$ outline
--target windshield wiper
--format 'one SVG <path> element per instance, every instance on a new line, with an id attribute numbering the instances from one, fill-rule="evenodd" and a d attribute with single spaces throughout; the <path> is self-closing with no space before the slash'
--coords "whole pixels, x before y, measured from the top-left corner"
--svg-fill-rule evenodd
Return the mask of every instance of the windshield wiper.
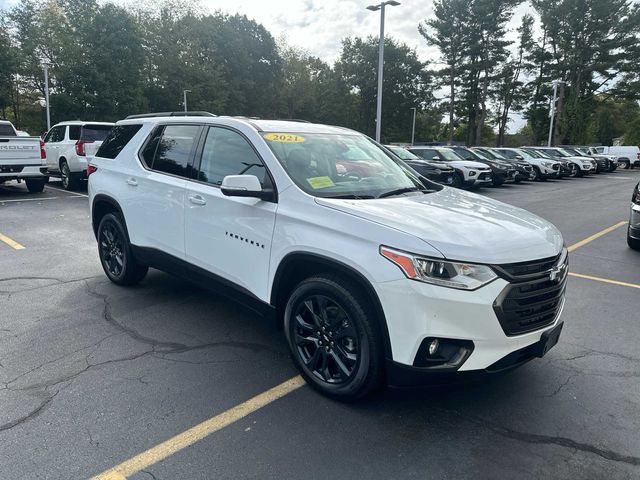
<path id="1" fill-rule="evenodd" d="M 377 198 L 383 198 L 410 192 L 422 191 L 422 190 L 416 187 L 404 187 L 406 188 L 401 188 L 385 192 L 379 195 Z"/>
<path id="2" fill-rule="evenodd" d="M 349 194 L 345 194 L 343 195 L 327 196 L 322 198 L 339 199 L 355 199 L 359 200 L 364 199 L 371 199 L 375 198 L 374 196 L 370 195 L 363 195 Z"/>

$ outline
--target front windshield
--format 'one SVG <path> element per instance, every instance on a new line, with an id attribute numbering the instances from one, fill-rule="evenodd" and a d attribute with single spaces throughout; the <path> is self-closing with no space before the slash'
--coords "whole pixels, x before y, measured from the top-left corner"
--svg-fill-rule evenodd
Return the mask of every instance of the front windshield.
<path id="1" fill-rule="evenodd" d="M 396 155 L 400 158 L 404 160 L 422 160 L 420 157 L 409 151 L 404 148 L 396 146 L 389 146 L 388 148 Z"/>
<path id="2" fill-rule="evenodd" d="M 507 157 L 498 152 L 494 150 L 486 150 L 488 151 L 482 150 L 482 152 L 487 153 L 485 154 L 489 155 L 495 159 L 502 160 L 508 160 Z"/>
<path id="3" fill-rule="evenodd" d="M 437 151 L 442 159 L 446 161 L 457 161 L 464 160 L 464 158 L 452 150 L 445 148 L 441 148 L 443 149 L 438 149 Z"/>
<path id="4" fill-rule="evenodd" d="M 546 150 L 549 154 L 554 155 L 560 157 L 570 157 L 571 155 L 565 152 L 564 152 L 560 149 L 548 149 Z"/>
<path id="5" fill-rule="evenodd" d="M 537 158 L 542 158 L 549 159 L 551 158 L 546 152 L 542 150 L 532 149 L 522 149 L 522 151 L 527 153 L 531 155 L 532 157 Z"/>
<path id="6" fill-rule="evenodd" d="M 492 156 L 494 155 L 488 153 L 488 152 L 480 150 L 474 150 L 474 153 L 478 156 L 486 160 L 493 160 L 496 158 Z"/>
<path id="7" fill-rule="evenodd" d="M 410 170 L 404 168 L 388 154 L 365 136 L 349 134 L 329 134 L 307 133 L 301 134 L 279 133 L 267 133 L 262 136 L 293 181 L 304 191 L 312 196 L 334 198 L 373 198 L 402 190 L 413 191 L 424 190 L 424 186 Z"/>
<path id="8" fill-rule="evenodd" d="M 454 149 L 452 150 L 462 158 L 466 160 L 475 161 L 481 159 L 476 153 L 470 150 L 463 148 L 457 148 L 459 149 Z"/>
<path id="9" fill-rule="evenodd" d="M 580 156 L 585 155 L 575 149 L 571 148 L 566 148 L 566 147 L 561 150 L 571 155 Z"/>

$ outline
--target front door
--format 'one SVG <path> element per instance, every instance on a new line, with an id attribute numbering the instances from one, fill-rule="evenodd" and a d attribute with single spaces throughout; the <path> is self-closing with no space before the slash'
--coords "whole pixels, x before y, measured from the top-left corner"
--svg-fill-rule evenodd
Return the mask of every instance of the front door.
<path id="1" fill-rule="evenodd" d="M 206 133 L 199 166 L 195 179 L 188 181 L 185 205 L 185 240 L 187 261 L 232 282 L 254 296 L 267 301 L 268 273 L 272 238 L 274 229 L 277 204 L 254 198 L 228 197 L 222 194 L 220 186 L 224 177 L 228 175 L 250 174 L 257 176 L 264 187 L 271 187 L 271 180 L 261 159 L 246 138 L 236 131 L 225 127 L 210 127 Z"/>

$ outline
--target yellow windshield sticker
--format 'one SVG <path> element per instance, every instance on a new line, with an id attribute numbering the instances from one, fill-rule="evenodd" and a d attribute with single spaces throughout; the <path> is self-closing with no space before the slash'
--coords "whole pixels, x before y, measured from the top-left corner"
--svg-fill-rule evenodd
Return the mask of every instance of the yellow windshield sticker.
<path id="1" fill-rule="evenodd" d="M 298 135 L 283 133 L 269 133 L 264 135 L 265 139 L 270 141 L 284 143 L 300 143 L 305 141 L 304 137 Z"/>
<path id="2" fill-rule="evenodd" d="M 333 182 L 329 177 L 325 176 L 317 177 L 307 178 L 307 182 L 310 184 L 312 188 L 317 189 L 325 188 L 329 187 L 334 186 Z"/>

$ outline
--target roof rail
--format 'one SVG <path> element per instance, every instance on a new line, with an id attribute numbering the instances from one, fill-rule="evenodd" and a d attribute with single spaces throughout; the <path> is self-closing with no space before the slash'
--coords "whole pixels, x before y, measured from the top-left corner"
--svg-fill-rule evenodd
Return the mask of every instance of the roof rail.
<path id="1" fill-rule="evenodd" d="M 191 111 L 187 112 L 181 111 L 177 111 L 175 112 L 160 112 L 144 114 L 129 115 L 124 119 L 154 118 L 152 117 L 189 117 L 193 116 L 198 117 L 215 117 L 217 116 L 209 112 L 201 111 Z"/>

